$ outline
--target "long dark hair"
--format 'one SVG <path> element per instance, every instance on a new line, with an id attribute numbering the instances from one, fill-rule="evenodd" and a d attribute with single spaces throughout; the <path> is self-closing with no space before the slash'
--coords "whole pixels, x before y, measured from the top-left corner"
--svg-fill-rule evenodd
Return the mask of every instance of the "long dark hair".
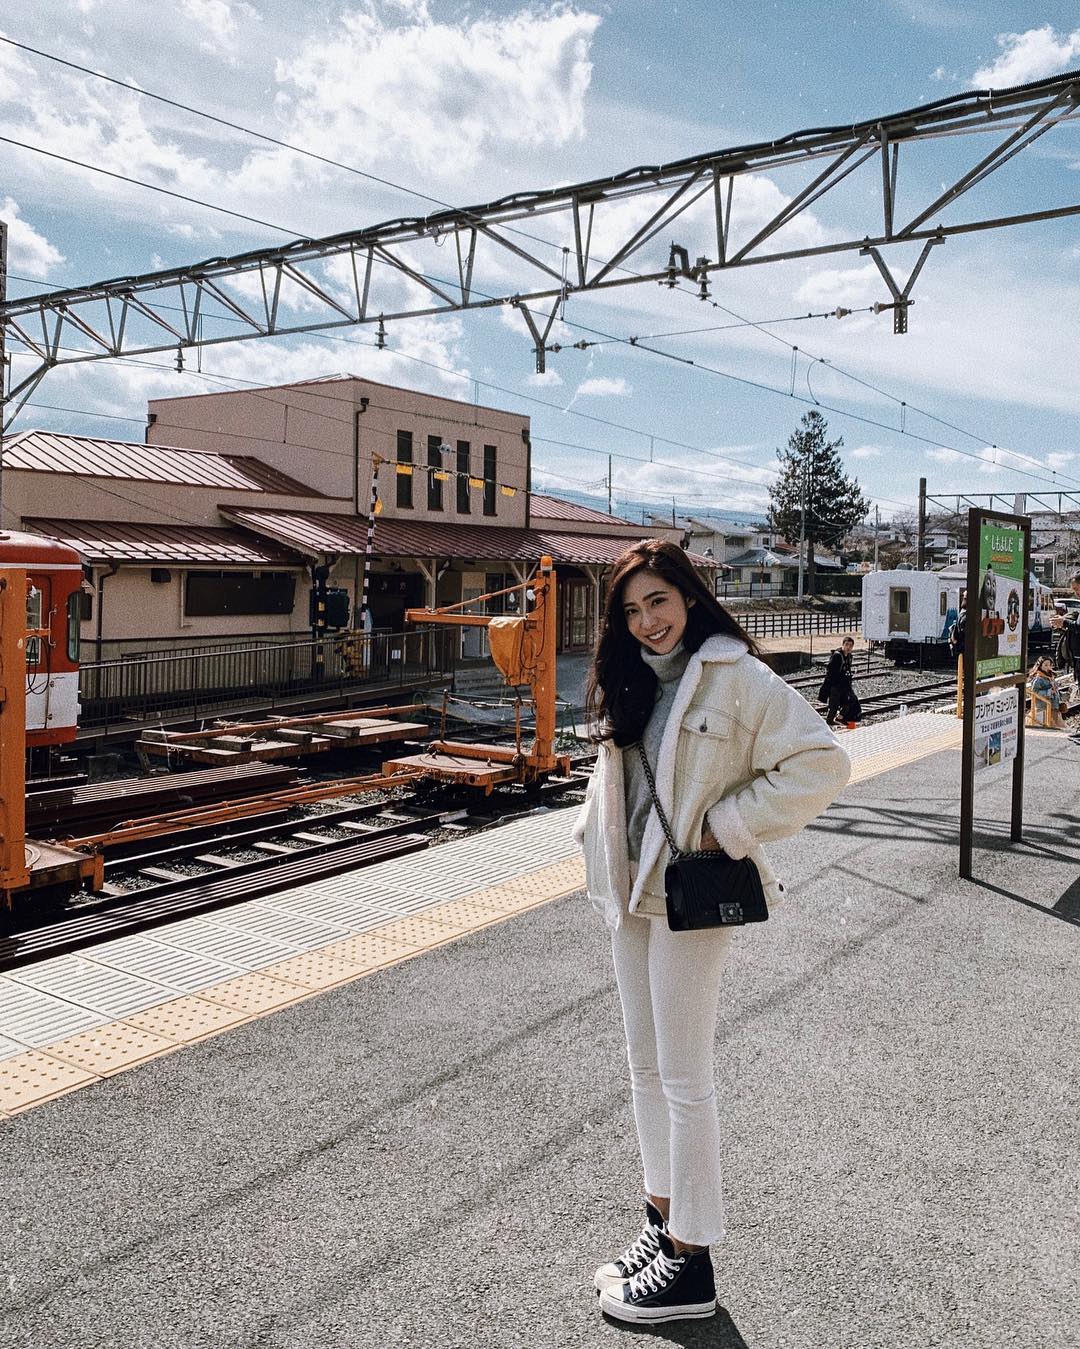
<path id="1" fill-rule="evenodd" d="M 657 676 L 640 657 L 641 645 L 629 632 L 624 611 L 624 592 L 627 581 L 639 571 L 647 571 L 680 591 L 686 601 L 695 601 L 689 608 L 682 646 L 695 653 L 709 636 L 720 633 L 741 641 L 752 655 L 760 658 L 758 647 L 734 617 L 718 603 L 681 548 L 661 539 L 649 539 L 630 547 L 616 560 L 598 638 L 587 678 L 586 715 L 591 738 L 598 742 L 610 739 L 619 747 L 635 743 L 641 736 L 655 704 Z"/>

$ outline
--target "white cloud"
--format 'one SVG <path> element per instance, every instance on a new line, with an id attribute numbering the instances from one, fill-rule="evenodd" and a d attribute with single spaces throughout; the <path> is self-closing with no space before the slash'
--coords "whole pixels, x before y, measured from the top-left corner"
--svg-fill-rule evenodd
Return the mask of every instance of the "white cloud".
<path id="1" fill-rule="evenodd" d="M 795 298 L 815 306 L 840 306 L 848 308 L 869 303 L 885 291 L 884 282 L 876 266 L 872 262 L 860 266 L 849 268 L 824 268 L 811 273 L 795 293 Z"/>
<path id="2" fill-rule="evenodd" d="M 943 463 L 947 463 L 958 462 L 966 458 L 966 456 L 954 450 L 943 447 L 929 448 L 925 451 L 925 456 L 932 461 Z"/>
<path id="3" fill-rule="evenodd" d="M 207 30 L 210 35 L 220 43 L 225 43 L 237 33 L 238 18 L 248 18 L 257 17 L 256 12 L 248 3 L 231 3 L 227 0 L 181 0 L 182 11 L 186 17 Z"/>
<path id="4" fill-rule="evenodd" d="M 1020 33 L 999 34 L 996 41 L 1002 52 L 992 63 L 977 70 L 972 77 L 971 83 L 974 88 L 1006 88 L 1049 76 L 1065 69 L 1080 55 L 1080 28 L 1069 34 L 1058 35 L 1050 24 Z"/>
<path id="5" fill-rule="evenodd" d="M 334 31 L 311 38 L 294 58 L 277 62 L 282 103 L 292 99 L 293 135 L 305 144 L 318 144 L 322 153 L 354 160 L 361 145 L 365 162 L 410 165 L 449 180 L 473 168 L 494 151 L 507 147 L 561 146 L 584 133 L 584 100 L 591 78 L 590 45 L 601 18 L 556 3 L 543 10 L 524 9 L 504 17 L 463 18 L 457 22 L 433 20 L 425 4 L 403 5 L 405 22 L 395 25 L 373 6 L 345 14 Z"/>
<path id="6" fill-rule="evenodd" d="M 20 216 L 20 208 L 9 195 L 0 204 L 0 217 L 8 224 L 9 269 L 15 273 L 26 273 L 36 279 L 45 279 L 53 268 L 63 263 L 66 259 L 49 241 Z"/>
<path id="7" fill-rule="evenodd" d="M 871 445 L 861 445 L 849 451 L 850 457 L 862 460 L 881 457 L 883 450 Z"/>
<path id="8" fill-rule="evenodd" d="M 575 397 L 590 396 L 627 396 L 633 391 L 624 378 L 593 377 L 585 380 L 578 387 Z"/>
<path id="9" fill-rule="evenodd" d="M 1048 467 L 1054 470 L 1062 469 L 1076 458 L 1076 454 L 1072 452 L 1051 452 L 1046 455 L 1046 460 Z"/>
<path id="10" fill-rule="evenodd" d="M 543 387 L 552 387 L 562 385 L 563 380 L 559 373 L 553 370 L 548 369 L 543 373 L 533 373 L 527 377 L 526 383 L 532 386 Z"/>

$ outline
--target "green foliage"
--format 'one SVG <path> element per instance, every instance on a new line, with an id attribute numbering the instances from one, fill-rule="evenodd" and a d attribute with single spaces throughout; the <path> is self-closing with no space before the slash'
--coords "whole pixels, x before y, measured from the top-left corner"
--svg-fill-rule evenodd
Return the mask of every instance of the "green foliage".
<path id="1" fill-rule="evenodd" d="M 846 476 L 838 450 L 843 444 L 842 436 L 831 442 L 826 440 L 827 422 L 815 408 L 801 417 L 800 425 L 789 438 L 786 448 L 776 450 L 781 472 L 770 490 L 769 522 L 788 542 L 797 544 L 800 538 L 801 511 L 805 486 L 805 536 L 808 542 L 809 593 L 814 593 L 814 546 L 818 544 L 833 548 L 866 516 L 869 507 L 856 479 Z"/>

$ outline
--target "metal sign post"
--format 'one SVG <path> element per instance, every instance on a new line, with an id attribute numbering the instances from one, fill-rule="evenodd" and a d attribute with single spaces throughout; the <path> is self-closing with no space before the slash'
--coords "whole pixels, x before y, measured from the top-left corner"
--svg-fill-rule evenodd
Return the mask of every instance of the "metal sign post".
<path id="1" fill-rule="evenodd" d="M 971 508 L 968 517 L 968 554 L 963 681 L 963 736 L 960 829 L 960 877 L 972 879 L 975 770 L 1012 759 L 1011 840 L 1022 840 L 1025 700 L 1024 690 L 1028 660 L 1028 618 L 1030 599 L 1030 517 Z M 1015 736 L 1001 714 L 1002 694 L 1016 699 Z"/>

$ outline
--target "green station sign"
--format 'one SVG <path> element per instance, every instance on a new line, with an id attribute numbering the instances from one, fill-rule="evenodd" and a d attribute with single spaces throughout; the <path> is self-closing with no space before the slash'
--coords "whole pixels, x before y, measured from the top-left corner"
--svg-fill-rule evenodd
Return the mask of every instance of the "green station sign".
<path id="1" fill-rule="evenodd" d="M 982 522 L 979 532 L 979 587 L 975 609 L 976 627 L 976 681 L 982 681 L 1021 671 L 1025 616 L 1024 611 L 1024 535 L 1022 530 L 1011 525 Z"/>

